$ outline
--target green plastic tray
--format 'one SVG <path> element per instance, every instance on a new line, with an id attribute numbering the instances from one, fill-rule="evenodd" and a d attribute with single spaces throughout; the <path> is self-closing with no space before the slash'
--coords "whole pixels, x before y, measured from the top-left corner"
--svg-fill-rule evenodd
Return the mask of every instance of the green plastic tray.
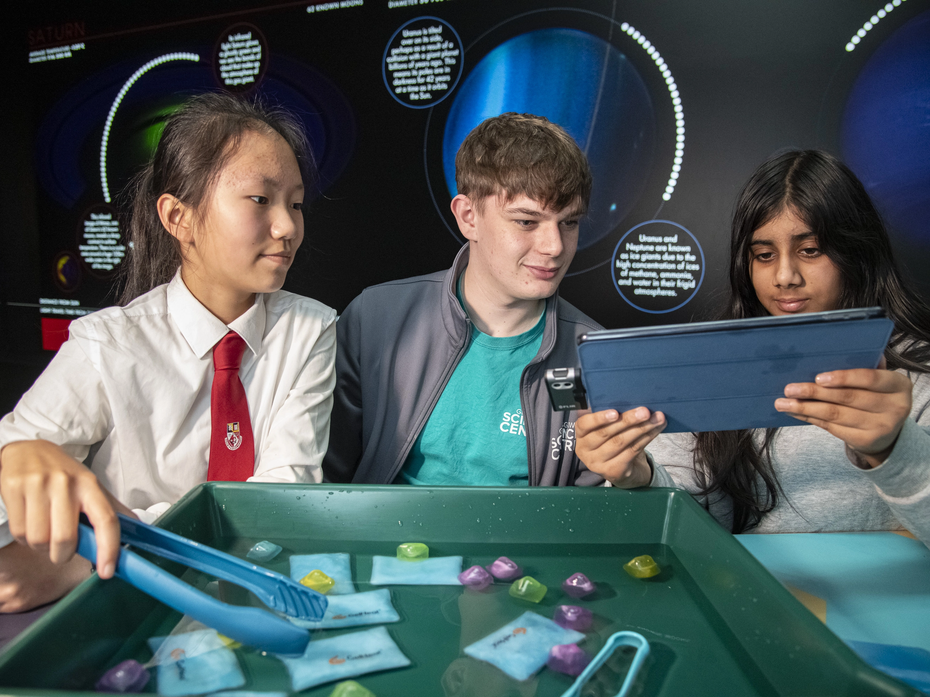
<path id="1" fill-rule="evenodd" d="M 551 618 L 558 604 L 580 604 L 595 612 L 595 624 L 581 645 L 593 655 L 616 630 L 640 632 L 651 643 L 651 656 L 635 690 L 642 695 L 919 695 L 913 689 L 869 667 L 791 596 L 732 536 L 724 531 L 685 493 L 668 488 L 630 492 L 611 489 L 554 488 L 538 489 L 297 486 L 211 483 L 195 489 L 160 520 L 162 527 L 243 557 L 253 543 L 266 538 L 284 546 L 284 551 L 266 566 L 287 574 L 289 554 L 350 552 L 358 590 L 368 590 L 372 555 L 393 555 L 399 542 L 426 542 L 433 556 L 464 555 L 465 568 L 507 555 L 550 589 L 540 605 L 513 599 L 502 582 L 481 593 L 458 587 L 392 586 L 392 597 L 402 621 L 386 626 L 413 666 L 361 677 L 359 681 L 380 697 L 443 696 L 559 697 L 573 680 L 546 668 L 525 683 L 516 682 L 490 666 L 465 656 L 462 649 L 530 609 Z M 180 616 L 119 580 L 103 582 L 93 576 L 0 653 L 0 684 L 6 694 L 54 694 L 59 691 L 90 690 L 101 673 L 126 658 L 149 659 L 146 638 L 168 634 Z M 281 662 L 245 647 L 236 651 L 248 682 L 241 690 L 288 691 L 289 679 Z M 649 581 L 630 578 L 621 568 L 631 557 L 651 553 L 664 571 Z M 572 601 L 560 591 L 561 581 L 579 570 L 598 584 L 596 595 Z M 159 562 L 201 589 L 213 580 L 198 572 Z M 251 596 L 236 587 L 224 585 L 222 598 L 228 602 L 252 605 Z M 304 691 L 317 697 L 331 694 L 332 684 Z M 313 638 L 334 634 L 320 629 Z"/>

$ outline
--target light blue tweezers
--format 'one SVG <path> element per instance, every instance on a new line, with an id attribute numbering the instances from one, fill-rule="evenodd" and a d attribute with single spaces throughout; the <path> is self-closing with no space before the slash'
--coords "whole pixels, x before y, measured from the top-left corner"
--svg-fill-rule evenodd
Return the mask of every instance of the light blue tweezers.
<path id="1" fill-rule="evenodd" d="M 118 559 L 115 575 L 142 591 L 180 612 L 184 613 L 236 641 L 278 654 L 302 654 L 309 640 L 309 633 L 283 618 L 257 608 L 233 606 L 210 597 L 123 546 Z M 120 515 L 121 542 L 182 564 L 243 587 L 250 591 L 271 608 L 285 614 L 307 620 L 318 621 L 322 619 L 328 602 L 325 596 L 289 578 L 175 534 Z M 93 529 L 82 523 L 79 527 L 78 554 L 95 563 L 98 554 Z"/>
<path id="2" fill-rule="evenodd" d="M 629 692 L 637 675 L 650 652 L 648 641 L 641 634 L 631 631 L 621 631 L 610 636 L 604 646 L 596 655 L 572 685 L 561 697 L 580 697 L 582 688 L 587 682 L 608 659 L 618 647 L 629 646 L 636 648 L 636 652 L 621 688 L 615 697 L 625 697 Z"/>

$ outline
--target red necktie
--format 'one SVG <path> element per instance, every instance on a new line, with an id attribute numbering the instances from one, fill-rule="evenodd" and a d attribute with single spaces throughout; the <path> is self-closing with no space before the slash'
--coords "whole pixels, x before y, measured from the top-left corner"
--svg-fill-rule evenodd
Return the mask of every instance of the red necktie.
<path id="1" fill-rule="evenodd" d="M 245 341 L 237 334 L 231 331 L 214 347 L 213 356 L 215 371 L 211 394 L 211 444 L 207 480 L 212 481 L 244 481 L 254 473 L 254 445 L 246 394 L 238 374 L 242 357 L 246 347 Z"/>

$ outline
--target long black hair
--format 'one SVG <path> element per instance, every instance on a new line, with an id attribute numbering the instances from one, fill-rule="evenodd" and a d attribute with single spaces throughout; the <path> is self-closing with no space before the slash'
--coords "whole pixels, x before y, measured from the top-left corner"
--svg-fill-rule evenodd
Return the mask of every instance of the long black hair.
<path id="1" fill-rule="evenodd" d="M 304 185 L 308 189 L 316 181 L 316 169 L 309 143 L 300 122 L 287 111 L 265 105 L 258 101 L 241 99 L 227 93 L 216 92 L 195 96 L 168 118 L 153 158 L 131 182 L 125 194 L 131 201 L 131 214 L 128 230 L 129 250 L 123 265 L 119 303 L 124 306 L 140 295 L 171 280 L 182 262 L 179 243 L 163 226 L 158 216 L 157 201 L 162 194 L 171 194 L 200 215 L 224 166 L 235 153 L 244 134 L 250 131 L 265 134 L 277 133 L 285 140 L 295 154 Z"/>
<path id="2" fill-rule="evenodd" d="M 751 276 L 751 244 L 754 232 L 788 210 L 802 220 L 817 237 L 819 247 L 838 269 L 843 283 L 838 309 L 882 306 L 895 326 L 885 354 L 889 369 L 904 369 L 922 373 L 930 371 L 930 308 L 909 285 L 897 269 L 886 227 L 861 182 L 847 166 L 828 153 L 814 150 L 786 152 L 769 159 L 754 172 L 739 195 L 732 220 L 729 300 L 720 319 L 735 319 L 767 315 L 755 292 Z M 733 502 L 732 532 L 739 533 L 756 526 L 778 503 L 781 491 L 771 464 L 770 447 L 777 429 L 768 429 L 760 444 L 749 430 L 700 433 L 696 438 L 694 461 L 700 492 L 710 501 L 723 497 Z"/>

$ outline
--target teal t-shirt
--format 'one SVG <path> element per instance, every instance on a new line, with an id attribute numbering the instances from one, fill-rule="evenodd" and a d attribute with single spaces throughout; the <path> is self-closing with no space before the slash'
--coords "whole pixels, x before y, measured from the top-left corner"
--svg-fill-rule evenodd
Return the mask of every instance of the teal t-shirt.
<path id="1" fill-rule="evenodd" d="M 537 354 L 541 345 L 545 319 L 545 311 L 531 330 L 513 337 L 490 337 L 474 327 L 467 350 L 456 368 L 398 476 L 397 483 L 431 485 L 528 486 L 528 469 L 526 435 L 520 400 L 520 380 L 524 368 Z"/>

